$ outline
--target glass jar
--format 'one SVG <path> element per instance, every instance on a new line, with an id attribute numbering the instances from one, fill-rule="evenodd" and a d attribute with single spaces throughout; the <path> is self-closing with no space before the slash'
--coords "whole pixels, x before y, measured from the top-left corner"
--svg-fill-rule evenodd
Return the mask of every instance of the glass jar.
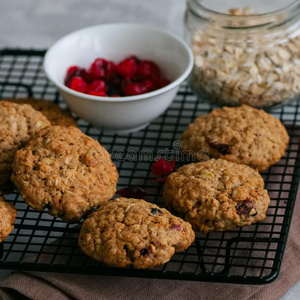
<path id="1" fill-rule="evenodd" d="M 194 66 L 190 79 L 191 86 L 200 99 L 211 101 L 224 105 L 234 106 L 245 104 L 261 108 L 267 108 L 290 100 L 299 99 L 300 95 L 300 1 L 279 0 L 232 0 L 228 1 L 212 0 L 187 0 L 187 9 L 185 15 L 185 24 L 186 34 L 194 55 Z"/>

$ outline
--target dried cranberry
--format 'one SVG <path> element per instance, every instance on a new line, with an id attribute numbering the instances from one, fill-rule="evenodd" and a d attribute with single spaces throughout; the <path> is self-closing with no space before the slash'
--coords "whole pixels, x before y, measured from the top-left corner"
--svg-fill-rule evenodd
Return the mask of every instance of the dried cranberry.
<path id="1" fill-rule="evenodd" d="M 88 85 L 87 90 L 89 92 L 105 92 L 106 90 L 106 85 L 105 81 L 101 80 L 95 80 L 90 84 Z"/>
<path id="2" fill-rule="evenodd" d="M 153 90 L 154 86 L 152 82 L 148 80 L 138 83 L 130 83 L 127 85 L 125 87 L 123 91 L 125 96 L 131 96 L 143 94 L 149 92 Z"/>
<path id="3" fill-rule="evenodd" d="M 111 77 L 116 74 L 117 68 L 117 67 L 115 63 L 111 61 L 107 61 L 106 68 L 106 74 L 105 76 L 107 80 L 110 80 Z"/>
<path id="4" fill-rule="evenodd" d="M 129 96 L 142 94 L 142 90 L 140 84 L 138 83 L 131 83 L 127 85 L 123 90 L 125 96 Z"/>
<path id="5" fill-rule="evenodd" d="M 144 80 L 148 79 L 152 81 L 153 80 L 160 77 L 160 70 L 158 66 L 154 62 L 146 60 L 141 60 L 138 66 L 137 72 L 137 76 L 140 80 Z"/>
<path id="6" fill-rule="evenodd" d="M 107 81 L 107 91 L 108 95 L 112 96 L 113 95 L 118 95 L 122 96 L 123 94 L 123 92 L 121 86 L 122 81 L 122 77 L 117 74 L 113 74 Z"/>
<path id="7" fill-rule="evenodd" d="M 143 93 L 146 93 L 151 91 L 154 90 L 154 85 L 150 80 L 146 80 L 144 81 L 143 81 L 140 83 L 142 87 L 143 91 Z"/>
<path id="8" fill-rule="evenodd" d="M 109 79 L 108 84 L 109 82 L 110 87 L 115 88 L 120 88 L 121 83 L 122 79 L 122 77 L 117 74 L 113 74 Z"/>
<path id="9" fill-rule="evenodd" d="M 171 161 L 166 161 L 165 159 L 161 158 L 160 157 L 152 166 L 152 172 L 153 174 L 158 176 L 163 175 L 167 175 L 173 172 L 176 162 L 175 160 Z"/>
<path id="10" fill-rule="evenodd" d="M 162 184 L 164 184 L 166 182 L 167 178 L 168 177 L 164 177 L 160 178 L 157 178 L 156 181 Z"/>
<path id="11" fill-rule="evenodd" d="M 131 84 L 131 79 L 127 77 L 126 77 L 122 79 L 121 80 L 120 85 L 122 92 L 123 92 L 126 87 L 130 84 Z"/>
<path id="12" fill-rule="evenodd" d="M 118 194 L 124 197 L 129 198 L 134 198 L 143 199 L 145 197 L 146 193 L 147 192 L 143 189 L 137 186 L 130 186 L 126 187 L 117 191 L 117 195 Z"/>
<path id="13" fill-rule="evenodd" d="M 65 85 L 69 86 L 70 83 L 73 77 L 78 76 L 80 72 L 80 68 L 77 66 L 72 66 L 68 68 L 67 73 L 65 79 Z"/>
<path id="14" fill-rule="evenodd" d="M 183 231 L 183 229 L 180 225 L 176 224 L 172 224 L 172 228 L 178 231 Z"/>
<path id="15" fill-rule="evenodd" d="M 139 61 L 136 56 L 131 56 L 121 61 L 117 66 L 114 62 L 101 58 L 95 59 L 87 71 L 84 69 L 74 65 L 68 68 L 65 79 L 65 85 L 77 91 L 98 96 L 109 96 L 113 97 L 132 96 L 147 93 L 171 83 L 167 80 L 160 77 L 160 70 L 157 64 L 148 60 Z"/>
<path id="16" fill-rule="evenodd" d="M 104 79 L 105 77 L 105 71 L 107 62 L 106 60 L 101 58 L 97 58 L 91 65 L 87 72 L 88 76 L 90 81 L 98 79 Z"/>
<path id="17" fill-rule="evenodd" d="M 81 69 L 80 67 L 75 65 L 76 66 L 71 66 L 68 68 L 66 76 L 69 77 L 67 76 L 72 76 L 73 74 L 78 73 L 78 71 L 82 70 Z"/>
<path id="18" fill-rule="evenodd" d="M 218 150 L 222 155 L 231 154 L 231 147 L 229 145 L 225 144 L 222 144 L 218 145 Z"/>
<path id="19" fill-rule="evenodd" d="M 108 97 L 108 96 L 105 92 L 101 91 L 88 91 L 88 94 L 95 96 L 97 96 Z"/>
<path id="20" fill-rule="evenodd" d="M 152 208 L 151 211 L 152 214 L 155 215 L 160 214 L 158 215 L 162 214 L 162 211 L 161 210 L 156 208 Z"/>
<path id="21" fill-rule="evenodd" d="M 88 76 L 87 71 L 85 69 L 81 69 L 79 74 L 79 78 L 80 76 L 85 82 L 89 83 L 90 82 Z"/>
<path id="22" fill-rule="evenodd" d="M 155 88 L 158 89 L 162 88 L 168 85 L 169 83 L 170 85 L 170 81 L 166 79 L 160 78 L 158 78 L 155 82 L 154 80 Z"/>
<path id="23" fill-rule="evenodd" d="M 111 77 L 115 75 L 117 70 L 117 67 L 115 63 L 111 61 L 108 61 L 102 58 L 97 58 L 91 65 L 87 72 L 87 77 L 89 81 L 92 81 L 98 79 L 104 79 L 108 81 Z"/>
<path id="24" fill-rule="evenodd" d="M 124 77 L 129 77 L 129 78 L 133 77 L 136 73 L 138 68 L 138 59 L 134 56 L 130 56 L 118 64 L 117 69 L 119 74 Z"/>
<path id="25" fill-rule="evenodd" d="M 254 201 L 250 200 L 246 200 L 242 201 L 238 201 L 236 206 L 237 214 L 241 215 L 244 214 L 249 214 L 252 209 L 255 208 L 254 203 Z"/>
<path id="26" fill-rule="evenodd" d="M 74 77 L 73 77 L 70 84 L 70 88 L 76 91 L 80 92 L 85 93 L 87 89 L 87 85 L 85 81 L 80 77 L 76 77 L 78 76 Z"/>
<path id="27" fill-rule="evenodd" d="M 140 256 L 148 256 L 149 254 L 149 252 L 148 248 L 142 248 L 140 251 Z"/>
<path id="28" fill-rule="evenodd" d="M 231 154 L 232 152 L 231 153 L 231 148 L 228 144 L 224 144 L 218 143 L 210 139 L 207 139 L 207 141 L 210 147 L 219 151 L 222 155 Z"/>
<path id="29" fill-rule="evenodd" d="M 77 66 L 72 66 L 68 68 L 67 73 L 65 79 L 65 85 L 69 87 L 71 82 L 74 77 L 82 77 L 83 80 L 86 81 L 86 70 L 81 68 Z"/>

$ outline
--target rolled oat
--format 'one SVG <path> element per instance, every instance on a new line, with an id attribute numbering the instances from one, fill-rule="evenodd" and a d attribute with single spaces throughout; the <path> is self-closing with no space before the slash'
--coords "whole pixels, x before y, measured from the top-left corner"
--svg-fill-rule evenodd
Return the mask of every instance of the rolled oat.
<path id="1" fill-rule="evenodd" d="M 275 105 L 289 99 L 294 98 L 300 94 L 300 36 L 283 36 L 267 43 L 262 41 L 260 45 L 251 44 L 251 37 L 245 37 L 245 41 L 240 43 L 234 43 L 225 37 L 221 42 L 209 31 L 200 30 L 194 33 L 192 40 L 192 48 L 195 59 L 194 67 L 191 79 L 193 88 L 203 98 L 216 101 L 220 104 L 232 105 L 246 104 L 257 107 L 267 107 Z M 254 14 L 250 7 L 243 10 L 232 8 L 229 13 L 240 16 L 245 15 Z"/>

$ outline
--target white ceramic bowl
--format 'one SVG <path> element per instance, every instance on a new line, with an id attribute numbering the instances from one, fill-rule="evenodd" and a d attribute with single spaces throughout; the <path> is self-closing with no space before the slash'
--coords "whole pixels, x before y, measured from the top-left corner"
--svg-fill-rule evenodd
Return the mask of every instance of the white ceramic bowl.
<path id="1" fill-rule="evenodd" d="M 173 100 L 181 83 L 185 80 L 191 71 L 193 64 L 193 54 L 186 42 L 173 34 L 158 28 L 137 24 L 130 24 L 117 23 L 99 25 L 79 30 L 62 38 L 53 45 L 47 52 L 44 59 L 44 69 L 48 78 L 58 89 L 63 98 L 74 113 L 94 126 L 101 129 L 120 132 L 125 131 L 135 131 L 143 128 L 148 125 L 150 121 L 154 119 L 164 112 Z M 145 94 L 134 96 L 112 98 L 96 96 L 80 93 L 70 89 L 64 85 L 65 74 L 69 66 L 76 65 L 86 68 L 98 57 L 118 62 L 131 55 L 135 55 L 140 58 L 152 60 L 160 66 L 164 77 L 170 80 L 170 84 L 158 90 Z"/>

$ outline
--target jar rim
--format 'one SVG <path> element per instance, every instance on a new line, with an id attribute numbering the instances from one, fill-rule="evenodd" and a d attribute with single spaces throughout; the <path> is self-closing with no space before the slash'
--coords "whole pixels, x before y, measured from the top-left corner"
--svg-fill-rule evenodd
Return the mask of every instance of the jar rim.
<path id="1" fill-rule="evenodd" d="M 217 22 L 220 26 L 230 29 L 248 28 L 248 29 L 260 27 L 268 27 L 277 26 L 284 22 L 285 24 L 287 20 L 295 19 L 293 17 L 300 16 L 300 0 L 296 0 L 289 4 L 279 9 L 270 12 L 262 13 L 256 13 L 244 15 L 235 15 L 227 13 L 224 13 L 210 9 L 202 4 L 202 0 L 187 0 L 187 8 L 195 15 L 204 21 L 211 23 Z M 232 23 L 233 19 L 235 21 L 233 25 Z"/>

